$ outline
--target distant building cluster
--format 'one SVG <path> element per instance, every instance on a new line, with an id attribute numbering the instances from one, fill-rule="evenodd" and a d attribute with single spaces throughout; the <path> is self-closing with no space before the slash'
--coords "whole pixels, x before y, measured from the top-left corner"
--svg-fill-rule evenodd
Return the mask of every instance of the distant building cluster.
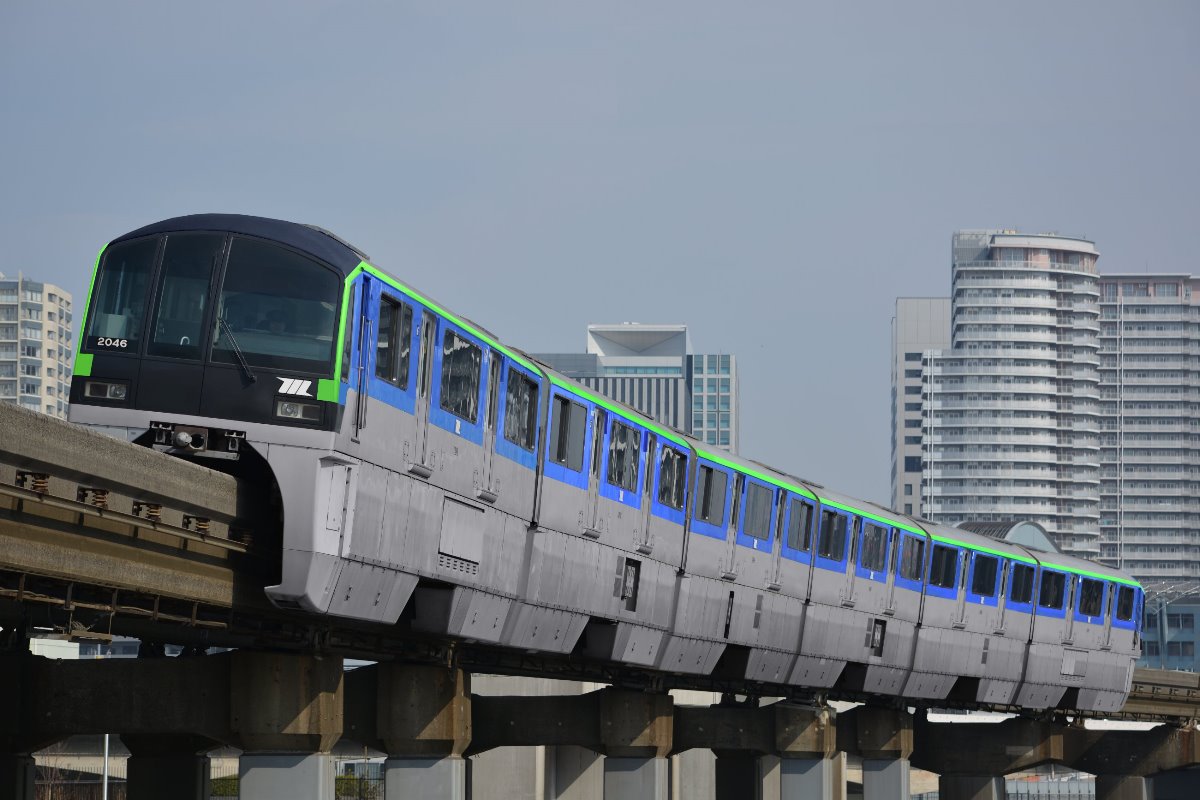
<path id="1" fill-rule="evenodd" d="M 960 231 L 953 236 L 950 298 L 898 298 L 893 333 L 892 376 L 892 503 L 896 508 L 941 522 L 1025 519 L 1040 524 L 1065 552 L 1121 567 L 1144 582 L 1200 583 L 1200 277 L 1176 273 L 1099 273 L 1094 242 L 1054 235 L 1027 235 L 1009 231 Z"/>
<path id="2" fill-rule="evenodd" d="M 536 353 L 535 358 L 567 376 L 608 397 L 631 406 L 647 416 L 714 446 L 736 453 L 739 444 L 737 363 L 733 354 L 693 354 L 687 325 L 623 323 L 588 325 L 585 353 Z"/>
<path id="3" fill-rule="evenodd" d="M 70 294 L 55 285 L 30 280 L 22 275 L 9 279 L 0 272 L 0 402 L 17 403 L 26 408 L 61 418 L 66 418 L 74 350 L 72 298 Z"/>

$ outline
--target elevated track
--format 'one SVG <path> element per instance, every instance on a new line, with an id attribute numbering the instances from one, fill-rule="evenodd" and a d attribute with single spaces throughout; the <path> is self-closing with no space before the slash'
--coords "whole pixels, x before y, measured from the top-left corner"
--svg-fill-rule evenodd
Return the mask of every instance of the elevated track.
<path id="1" fill-rule="evenodd" d="M 660 673 L 621 665 L 439 640 L 410 631 L 405 618 L 395 627 L 373 626 L 279 610 L 268 604 L 262 588 L 277 581 L 278 518 L 269 488 L 7 404 L 0 404 L 0 623 L 12 636 L 23 637 L 29 628 L 52 628 L 78 639 L 104 639 L 117 635 L 195 646 L 261 647 L 454 665 L 469 671 L 595 681 L 646 689 L 687 688 L 815 701 L 866 698 L 706 676 Z M 1200 717 L 1200 674 L 1137 669 L 1126 707 L 1104 717 L 1192 724 Z"/>

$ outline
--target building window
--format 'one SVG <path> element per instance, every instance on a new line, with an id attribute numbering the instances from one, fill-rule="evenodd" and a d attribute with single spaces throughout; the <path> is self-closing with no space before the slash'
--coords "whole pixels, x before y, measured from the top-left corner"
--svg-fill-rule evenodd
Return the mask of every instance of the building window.
<path id="1" fill-rule="evenodd" d="M 726 375 L 730 374 L 731 364 L 731 359 L 729 355 L 721 355 L 719 358 L 719 374 Z"/>
<path id="2" fill-rule="evenodd" d="M 922 469 L 922 461 L 920 456 L 906 456 L 904 460 L 904 472 L 920 472 Z"/>
<path id="3" fill-rule="evenodd" d="M 914 362 L 921 362 L 921 352 L 906 352 L 904 356 L 904 360 L 911 363 Z"/>
<path id="4" fill-rule="evenodd" d="M 921 391 L 921 386 L 905 386 L 905 395 L 920 395 Z"/>
<path id="5" fill-rule="evenodd" d="M 912 496 L 912 484 L 904 484 L 904 496 Z"/>
<path id="6" fill-rule="evenodd" d="M 904 445 L 921 445 L 921 436 L 904 436 Z"/>
<path id="7" fill-rule="evenodd" d="M 905 403 L 904 408 L 906 412 L 919 412 L 921 409 L 921 403 Z"/>
<path id="8" fill-rule="evenodd" d="M 1155 296 L 1160 297 L 1177 297 L 1179 293 L 1179 289 L 1178 284 L 1172 283 L 1155 283 Z"/>
<path id="9" fill-rule="evenodd" d="M 913 512 L 913 508 L 911 503 L 906 503 L 904 506 L 904 513 L 907 515 L 911 515 Z"/>
<path id="10" fill-rule="evenodd" d="M 921 426 L 921 419 L 905 419 L 904 422 L 904 427 L 907 429 L 919 429 Z"/>
<path id="11" fill-rule="evenodd" d="M 1148 641 L 1144 643 L 1146 656 L 1159 656 L 1159 646 L 1158 642 Z"/>
<path id="12" fill-rule="evenodd" d="M 1169 613 L 1167 617 L 1168 630 L 1194 630 L 1194 614 Z"/>
<path id="13" fill-rule="evenodd" d="M 921 369 L 905 369 L 905 378 L 921 378 Z"/>

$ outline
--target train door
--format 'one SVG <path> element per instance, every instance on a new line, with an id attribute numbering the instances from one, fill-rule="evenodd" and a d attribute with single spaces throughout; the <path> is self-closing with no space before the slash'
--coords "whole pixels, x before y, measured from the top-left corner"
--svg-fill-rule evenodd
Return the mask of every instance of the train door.
<path id="1" fill-rule="evenodd" d="M 1107 602 L 1104 604 L 1105 614 L 1103 636 L 1104 645 L 1107 649 L 1112 646 L 1113 623 L 1115 619 L 1116 605 L 1116 599 L 1118 591 L 1118 585 L 1106 582 L 1104 584 Z"/>
<path id="2" fill-rule="evenodd" d="M 1079 578 L 1075 575 L 1067 575 L 1065 601 L 1065 613 L 1063 629 L 1063 643 L 1072 643 L 1074 639 L 1074 621 L 1076 601 L 1076 595 L 1079 589 Z"/>
<path id="3" fill-rule="evenodd" d="M 736 578 L 737 572 L 736 551 L 737 547 L 737 533 L 740 522 L 741 511 L 744 504 L 744 496 L 746 489 L 746 481 L 745 476 L 736 472 L 733 493 L 732 508 L 726 533 L 726 542 L 724 555 L 721 562 L 722 573 Z"/>
<path id="4" fill-rule="evenodd" d="M 847 560 L 847 579 L 845 601 L 853 604 L 857 599 L 857 567 L 862 536 L 865 530 L 865 520 L 857 515 L 850 515 L 849 520 L 849 554 Z"/>
<path id="5" fill-rule="evenodd" d="M 420 328 L 417 394 L 414 415 L 416 419 L 412 451 L 409 455 L 407 468 L 412 472 L 428 478 L 433 472 L 428 466 L 428 427 L 431 396 L 432 374 L 436 333 L 436 317 L 429 311 L 424 309 Z"/>
<path id="6" fill-rule="evenodd" d="M 767 587 L 773 590 L 781 589 L 781 575 L 785 533 L 787 529 L 785 519 L 787 514 L 788 492 L 780 488 L 776 494 L 775 523 L 771 557 Z"/>
<path id="7" fill-rule="evenodd" d="M 998 582 L 998 603 L 996 615 L 996 630 L 1002 631 L 1005 630 L 1007 611 L 1007 588 L 1009 584 L 1009 576 L 1013 568 L 1013 563 L 1007 559 L 1001 559 L 1001 570 Z"/>
<path id="8" fill-rule="evenodd" d="M 358 346 L 354 358 L 352 382 L 355 392 L 354 425 L 352 439 L 358 443 L 362 430 L 366 427 L 367 421 L 369 390 L 369 378 L 372 367 L 370 360 L 374 352 L 370 344 L 375 341 L 372 332 L 371 308 L 372 292 L 375 287 L 375 279 L 367 275 L 360 277 L 361 287 L 356 305 L 358 315 L 355 321 Z"/>
<path id="9" fill-rule="evenodd" d="M 487 502 L 492 502 L 496 500 L 498 488 L 494 484 L 494 463 L 497 433 L 499 426 L 497 417 L 503 359 L 495 350 L 489 350 L 488 355 L 490 362 L 484 432 L 482 473 L 477 496 Z"/>
<path id="10" fill-rule="evenodd" d="M 966 550 L 958 550 L 958 559 L 957 603 L 954 615 L 954 623 L 961 626 L 966 623 L 966 604 L 968 587 L 969 569 L 971 563 L 970 552 Z"/>
<path id="11" fill-rule="evenodd" d="M 599 506 L 600 484 L 603 479 L 602 475 L 604 446 L 608 427 L 608 412 L 598 406 L 593 406 L 593 429 L 591 470 L 590 470 L 584 530 L 598 537 L 602 532 L 602 521 L 600 517 Z"/>
<path id="12" fill-rule="evenodd" d="M 640 530 L 635 537 L 634 545 L 639 552 L 648 553 L 652 551 L 651 534 L 651 528 L 653 521 L 653 512 L 655 477 L 658 472 L 656 460 L 658 449 L 658 436 L 652 432 L 647 434 L 648 444 L 644 451 L 643 476 L 642 524 Z"/>

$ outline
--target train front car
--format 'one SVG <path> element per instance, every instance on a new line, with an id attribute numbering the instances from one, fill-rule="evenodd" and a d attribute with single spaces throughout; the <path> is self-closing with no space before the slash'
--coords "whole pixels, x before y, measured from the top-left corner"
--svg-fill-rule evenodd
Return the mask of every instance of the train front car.
<path id="1" fill-rule="evenodd" d="M 266 590 L 273 601 L 282 606 L 325 611 L 337 566 L 344 488 L 350 461 L 333 449 L 342 414 L 336 375 L 341 313 L 347 276 L 363 261 L 362 254 L 324 231 L 307 226 L 255 217 L 211 214 L 174 218 L 136 230 L 109 243 L 98 258 L 83 322 L 71 392 L 70 420 L 233 472 L 264 474 L 264 459 L 277 482 L 286 511 L 281 583 Z"/>

